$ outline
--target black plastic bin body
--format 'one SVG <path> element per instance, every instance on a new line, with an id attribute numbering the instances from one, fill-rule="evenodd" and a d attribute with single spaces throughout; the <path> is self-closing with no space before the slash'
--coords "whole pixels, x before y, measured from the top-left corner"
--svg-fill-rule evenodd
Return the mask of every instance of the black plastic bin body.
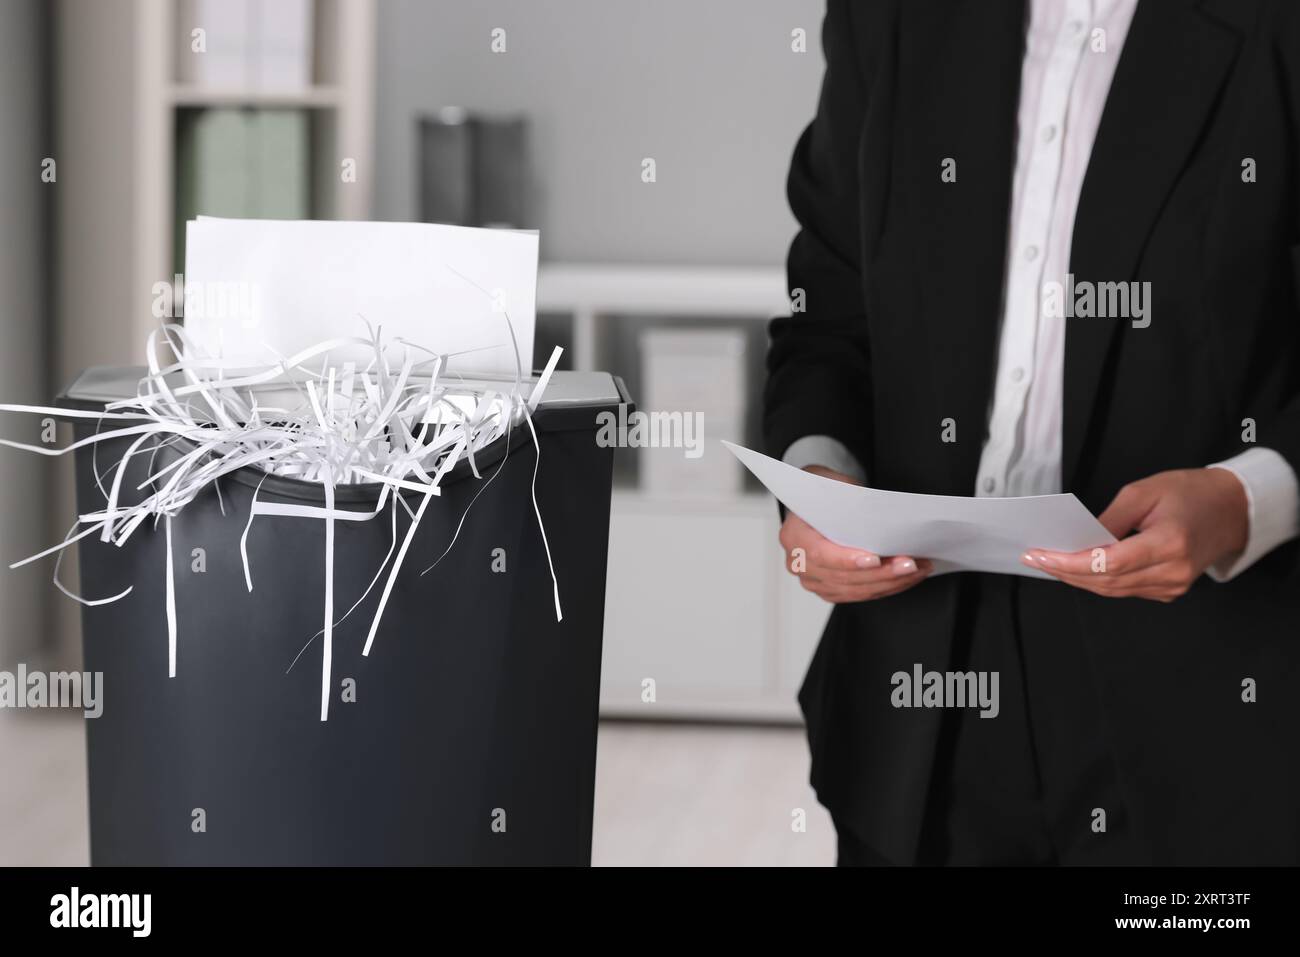
<path id="1" fill-rule="evenodd" d="M 460 464 L 443 480 L 441 496 L 430 503 L 396 582 L 369 657 L 361 653 L 384 580 L 335 632 L 329 720 L 320 719 L 322 642 L 324 587 L 324 522 L 307 518 L 258 516 L 247 539 L 254 591 L 246 589 L 238 547 L 260 472 L 233 475 L 220 482 L 225 515 L 212 488 L 172 520 L 178 637 L 176 677 L 168 678 L 164 527 L 143 527 L 121 548 L 90 536 L 80 544 L 81 590 L 90 599 L 135 589 L 119 602 L 83 609 L 85 669 L 103 674 L 103 713 L 87 723 L 91 853 L 93 865 L 264 865 L 589 864 L 612 456 L 596 439 L 597 413 L 624 400 L 621 383 L 605 374 L 557 374 L 535 419 L 542 455 L 536 490 L 560 589 L 564 621 L 556 622 L 551 579 L 530 496 L 536 454 L 527 427 L 516 428 L 503 466 L 504 439 L 478 459 L 487 487 Z M 390 547 L 392 520 L 388 508 L 371 522 L 336 522 L 335 615 L 342 615 L 365 590 Z M 260 487 L 259 500 L 324 502 L 319 486 L 271 477 Z M 104 507 L 88 449 L 77 452 L 77 491 L 81 513 Z M 115 376 L 98 369 L 65 394 L 66 403 L 91 408 Z M 339 507 L 372 509 L 377 489 L 339 489 Z M 99 445 L 93 457 L 101 474 L 120 457 L 126 442 Z M 474 495 L 478 495 L 454 546 L 434 571 L 420 575 L 443 552 Z M 123 487 L 137 486 L 146 472 L 141 457 Z M 398 508 L 398 543 L 411 519 Z M 354 681 L 355 701 L 344 701 L 345 678 Z M 94 431 L 95 421 L 80 420 L 78 438 Z M 136 375 L 117 375 L 131 395 Z"/>

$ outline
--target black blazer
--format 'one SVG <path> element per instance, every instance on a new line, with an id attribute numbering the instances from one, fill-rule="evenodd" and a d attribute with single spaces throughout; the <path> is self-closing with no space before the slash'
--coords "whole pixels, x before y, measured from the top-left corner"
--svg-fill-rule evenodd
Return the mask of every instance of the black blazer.
<path id="1" fill-rule="evenodd" d="M 973 495 L 995 368 L 1026 14 L 1025 3 L 983 0 L 830 1 L 823 28 L 826 69 L 817 115 L 797 144 L 788 181 L 789 202 L 801 227 L 788 254 L 789 286 L 804 290 L 806 311 L 773 322 L 764 418 L 768 451 L 778 457 L 797 437 L 817 433 L 836 437 L 860 458 L 876 487 L 942 494 Z M 1243 450 L 1243 419 L 1255 420 L 1257 444 L 1278 450 L 1300 475 L 1300 7 L 1286 0 L 1140 0 L 1120 57 L 1081 191 L 1070 266 L 1077 280 L 1151 282 L 1151 326 L 1110 319 L 1067 319 L 1063 451 L 1064 486 L 1099 513 L 1125 483 L 1168 469 L 1204 466 Z M 1296 862 L 1300 853 L 1300 549 L 1291 542 L 1226 585 L 1203 578 L 1175 603 L 1106 599 L 1061 585 L 1060 614 L 1078 619 L 1099 682 L 1109 738 L 1135 825 L 1158 862 Z M 959 575 L 947 575 L 885 600 L 836 606 L 800 694 L 812 747 L 814 784 L 822 800 L 882 852 L 898 860 L 913 860 L 940 712 L 890 708 L 888 675 L 918 662 L 943 671 L 949 659 Z M 1258 681 L 1258 702 L 1242 703 L 1244 678 Z M 945 418 L 957 420 L 957 443 L 940 441 Z M 942 182 L 941 162 L 956 159 L 957 182 Z M 1255 161 L 1256 182 L 1242 181 L 1247 158 Z"/>

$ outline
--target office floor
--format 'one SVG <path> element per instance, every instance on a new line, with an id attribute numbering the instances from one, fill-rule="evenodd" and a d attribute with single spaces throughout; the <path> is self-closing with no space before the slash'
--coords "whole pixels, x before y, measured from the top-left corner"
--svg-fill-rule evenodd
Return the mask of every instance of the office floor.
<path id="1" fill-rule="evenodd" d="M 833 863 L 835 840 L 829 819 L 807 786 L 808 756 L 801 729 L 606 722 L 601 725 L 598 755 L 593 857 L 594 865 L 825 865 Z M 0 865 L 81 865 L 88 862 L 84 740 L 80 716 L 48 712 L 0 712 Z M 792 828 L 798 808 L 806 812 L 806 831 Z"/>

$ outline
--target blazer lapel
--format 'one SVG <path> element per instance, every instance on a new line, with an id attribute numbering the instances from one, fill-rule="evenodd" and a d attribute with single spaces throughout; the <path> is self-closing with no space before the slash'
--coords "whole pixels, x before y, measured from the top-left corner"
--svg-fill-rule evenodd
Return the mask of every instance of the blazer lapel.
<path id="1" fill-rule="evenodd" d="M 925 335 L 927 371 L 938 417 L 956 416 L 962 440 L 943 447 L 951 468 L 946 487 L 953 494 L 969 495 L 974 487 L 996 359 L 1007 236 L 1025 22 L 1024 2 L 908 0 L 903 6 L 899 65 L 903 138 L 908 144 L 901 158 L 910 220 L 908 227 L 916 245 L 918 315 Z M 940 179 L 941 163 L 949 157 L 956 162 L 956 183 Z"/>
<path id="2" fill-rule="evenodd" d="M 1137 5 L 1103 112 L 1079 200 L 1071 248 L 1071 269 L 1077 282 L 1120 282 L 1137 280 L 1140 258 L 1153 226 L 1205 124 L 1236 52 L 1237 40 L 1230 31 L 1198 12 L 1188 0 L 1157 3 L 1145 0 Z M 1127 323 L 1117 318 L 1075 318 L 1067 319 L 1064 382 L 1062 478 L 1067 490 L 1081 484 L 1080 468 L 1086 464 L 1089 424 L 1100 401 L 1099 386 L 1116 343 L 1116 328 Z"/>

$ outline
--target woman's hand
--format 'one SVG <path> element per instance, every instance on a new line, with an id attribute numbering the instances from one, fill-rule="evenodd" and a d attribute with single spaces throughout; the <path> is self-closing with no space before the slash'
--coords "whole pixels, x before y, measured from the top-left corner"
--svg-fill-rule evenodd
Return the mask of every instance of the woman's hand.
<path id="1" fill-rule="evenodd" d="M 1221 467 L 1166 471 L 1125 486 L 1098 519 L 1120 542 L 1106 547 L 1068 554 L 1032 548 L 1022 559 L 1023 564 L 1039 568 L 1069 584 L 1108 597 L 1136 597 L 1168 602 L 1184 594 L 1206 569 L 1232 558 L 1245 549 L 1249 533 L 1249 508 L 1244 486 L 1233 473 Z"/>
<path id="2" fill-rule="evenodd" d="M 800 579 L 802 587 L 831 603 L 859 602 L 883 598 L 911 588 L 927 577 L 932 570 L 931 562 L 906 556 L 883 557 L 863 550 L 842 546 L 827 539 L 791 511 L 787 513 L 778 537 L 786 552 L 786 569 Z M 809 466 L 804 471 L 853 484 L 858 484 L 850 477 L 820 466 Z"/>

